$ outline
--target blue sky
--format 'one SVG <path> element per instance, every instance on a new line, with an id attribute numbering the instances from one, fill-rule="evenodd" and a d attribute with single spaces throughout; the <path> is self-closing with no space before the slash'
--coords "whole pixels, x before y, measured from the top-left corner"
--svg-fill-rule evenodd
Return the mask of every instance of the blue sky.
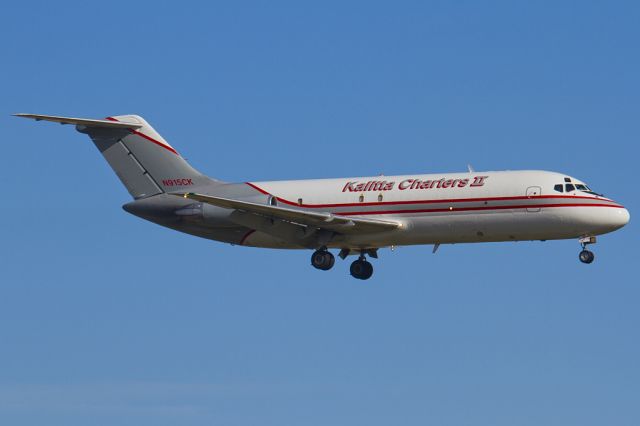
<path id="1" fill-rule="evenodd" d="M 0 17 L 0 133 L 3 149 L 0 164 L 4 186 L 0 226 L 0 423 L 18 425 L 152 424 L 157 425 L 353 425 L 637 425 L 640 420 L 639 287 L 635 269 L 638 149 L 640 8 L 636 2 L 316 2 L 99 3 L 63 2 L 7 2 Z M 360 283 L 348 276 L 348 262 L 340 262 L 328 274 L 310 268 L 308 251 L 273 251 L 229 246 L 177 233 L 130 216 L 119 208 L 130 198 L 89 140 L 71 128 L 9 117 L 14 111 L 92 117 L 140 113 L 198 169 L 229 181 L 462 171 L 469 162 L 478 170 L 547 169 L 574 175 L 629 208 L 633 220 L 625 229 L 599 239 L 594 265 L 579 264 L 577 241 L 442 246 L 435 256 L 427 246 L 382 251 L 372 280 Z"/>

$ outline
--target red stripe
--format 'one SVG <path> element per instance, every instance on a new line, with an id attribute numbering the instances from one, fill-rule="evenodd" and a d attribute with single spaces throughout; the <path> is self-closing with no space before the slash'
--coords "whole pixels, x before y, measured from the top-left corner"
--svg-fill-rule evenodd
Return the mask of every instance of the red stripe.
<path id="1" fill-rule="evenodd" d="M 249 237 L 257 230 L 250 230 L 243 236 L 239 244 L 240 245 L 244 245 L 244 244 L 248 237 Z"/>
<path id="2" fill-rule="evenodd" d="M 464 211 L 497 210 L 522 209 L 545 208 L 574 207 L 599 207 L 622 208 L 624 206 L 605 204 L 579 204 L 542 204 L 520 205 L 492 206 L 470 207 L 464 207 L 449 209 L 450 208 L 427 209 L 399 210 L 376 211 L 344 212 L 335 212 L 334 214 L 343 216 L 358 215 L 375 215 L 396 214 L 419 213 L 455 212 Z"/>
<path id="3" fill-rule="evenodd" d="M 171 147 L 146 135 L 140 132 L 135 130 L 131 130 L 131 132 L 142 137 L 163 148 L 177 155 L 179 155 L 177 151 Z"/>
<path id="4" fill-rule="evenodd" d="M 135 134 L 142 137 L 159 146 L 177 155 L 179 155 L 177 151 L 171 147 L 155 139 L 151 138 L 151 137 L 133 129 L 129 129 L 131 133 Z M 114 121 L 118 122 L 120 121 L 112 117 L 106 117 L 106 120 Z"/>
<path id="5" fill-rule="evenodd" d="M 614 203 L 614 207 L 622 207 L 611 200 L 604 198 L 598 198 L 585 196 L 550 195 L 531 196 L 498 197 L 471 198 L 449 199 L 439 199 L 417 200 L 379 202 L 345 203 L 321 204 L 301 204 L 279 197 L 275 197 L 278 201 L 289 205 L 308 208 L 329 208 L 352 207 L 405 205 L 422 204 L 451 203 L 479 202 L 488 201 L 503 201 L 537 199 L 575 199 L 594 200 Z M 268 195 L 273 195 L 251 182 L 244 182 L 248 185 L 263 194 Z"/>
<path id="6" fill-rule="evenodd" d="M 270 194 L 256 185 L 249 182 L 245 182 L 246 184 L 265 195 L 270 195 Z"/>

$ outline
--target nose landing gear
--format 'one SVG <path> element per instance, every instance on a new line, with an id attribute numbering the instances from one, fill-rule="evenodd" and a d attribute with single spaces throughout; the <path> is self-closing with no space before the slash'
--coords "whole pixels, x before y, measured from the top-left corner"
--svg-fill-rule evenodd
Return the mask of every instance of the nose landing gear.
<path id="1" fill-rule="evenodd" d="M 584 237 L 579 239 L 579 241 L 582 247 L 582 251 L 579 254 L 579 258 L 582 263 L 589 264 L 593 262 L 595 258 L 594 253 L 586 249 L 587 245 L 596 243 L 596 237 Z"/>
<path id="2" fill-rule="evenodd" d="M 588 264 L 592 263 L 595 257 L 593 252 L 590 251 L 585 249 L 586 250 L 582 250 L 579 254 L 579 258 L 581 262 Z"/>

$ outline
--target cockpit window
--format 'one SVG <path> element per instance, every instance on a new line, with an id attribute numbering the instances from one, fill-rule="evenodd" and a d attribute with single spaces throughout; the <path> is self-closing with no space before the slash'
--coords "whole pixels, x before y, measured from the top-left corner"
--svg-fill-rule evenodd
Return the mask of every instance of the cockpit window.
<path id="1" fill-rule="evenodd" d="M 558 184 L 554 186 L 554 190 L 561 193 L 563 192 L 563 186 L 562 184 Z"/>
<path id="2" fill-rule="evenodd" d="M 584 192 L 593 195 L 599 196 L 602 194 L 598 194 L 591 190 L 587 185 L 581 184 L 576 184 L 576 189 L 582 192 Z"/>
<path id="3" fill-rule="evenodd" d="M 566 192 L 571 192 L 575 190 L 575 188 L 573 184 L 566 184 L 565 187 Z"/>

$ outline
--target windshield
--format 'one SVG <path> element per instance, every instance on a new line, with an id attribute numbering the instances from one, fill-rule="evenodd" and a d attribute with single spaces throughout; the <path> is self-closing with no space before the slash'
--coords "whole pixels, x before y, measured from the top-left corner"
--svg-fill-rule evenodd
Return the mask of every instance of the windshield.
<path id="1" fill-rule="evenodd" d="M 578 191 L 596 196 L 604 196 L 601 194 L 599 194 L 590 189 L 586 184 L 582 183 L 572 182 L 571 178 L 567 177 L 564 178 L 565 184 L 558 183 L 553 186 L 554 191 L 561 193 L 574 193 L 575 196 L 575 191 Z"/>
<path id="2" fill-rule="evenodd" d="M 587 185 L 583 184 L 577 184 L 576 182 L 575 186 L 577 190 L 593 195 L 599 196 L 602 194 L 599 194 L 591 190 Z"/>

